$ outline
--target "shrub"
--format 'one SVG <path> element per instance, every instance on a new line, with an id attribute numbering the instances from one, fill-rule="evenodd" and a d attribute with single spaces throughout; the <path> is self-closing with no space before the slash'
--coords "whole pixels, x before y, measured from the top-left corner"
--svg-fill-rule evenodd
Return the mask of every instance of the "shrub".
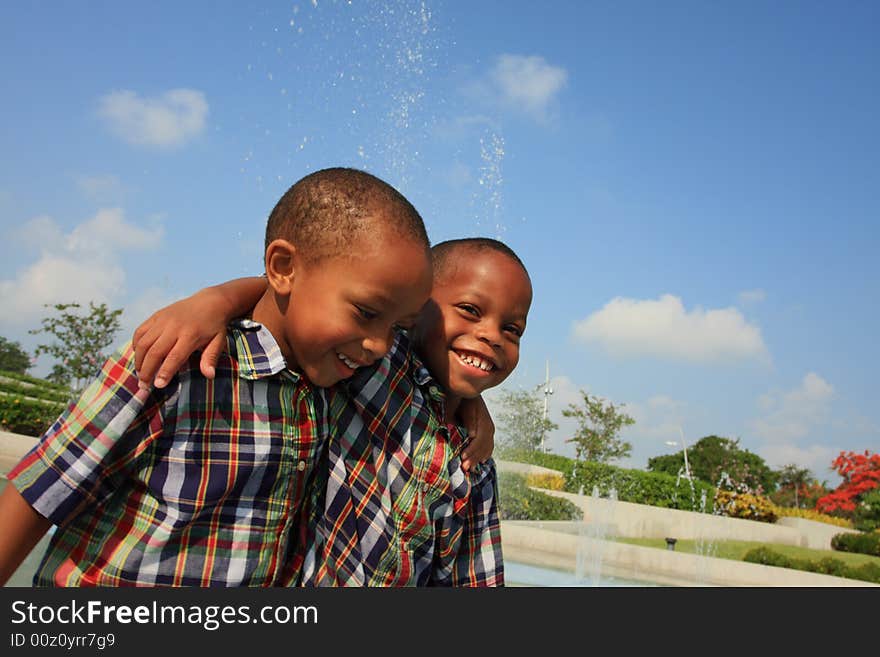
<path id="1" fill-rule="evenodd" d="M 528 486 L 550 490 L 561 491 L 565 490 L 565 479 L 563 475 L 555 473 L 534 473 L 526 475 L 526 481 Z"/>
<path id="2" fill-rule="evenodd" d="M 749 551 L 744 557 L 744 561 L 771 566 L 788 568 L 831 575 L 876 583 L 880 583 L 880 565 L 869 563 L 856 567 L 848 566 L 840 560 L 829 557 L 824 558 L 818 561 L 791 558 L 764 547 L 760 547 Z"/>
<path id="3" fill-rule="evenodd" d="M 41 388 L 59 391 L 70 396 L 70 390 L 65 386 L 61 385 L 36 377 L 0 369 L 0 377 L 26 383 L 32 384 Z"/>
<path id="4" fill-rule="evenodd" d="M 830 557 L 826 557 L 816 562 L 812 561 L 806 561 L 809 571 L 840 577 L 848 577 L 848 571 L 852 569 L 846 565 L 843 561 Z"/>
<path id="5" fill-rule="evenodd" d="M 779 517 L 793 517 L 816 521 L 834 525 L 839 527 L 852 528 L 852 522 L 846 518 L 838 517 L 826 514 L 810 509 L 779 506 L 774 506 L 774 513 Z"/>
<path id="6" fill-rule="evenodd" d="M 46 385 L 40 385 L 28 382 L 20 381 L 0 375 L 0 393 L 22 397 L 22 396 L 65 403 L 69 401 L 71 397 L 70 391 L 50 384 Z"/>
<path id="7" fill-rule="evenodd" d="M 67 404 L 51 401 L 39 401 L 11 395 L 0 395 L 0 426 L 8 431 L 29 436 L 40 436 L 47 430 L 65 408 Z"/>
<path id="8" fill-rule="evenodd" d="M 567 500 L 551 496 L 529 488 L 526 481 L 526 477 L 520 474 L 500 471 L 498 484 L 499 488 L 499 512 L 501 520 L 583 520 L 583 514 L 582 510 Z"/>
<path id="9" fill-rule="evenodd" d="M 613 488 L 618 500 L 629 502 L 682 510 L 702 511 L 707 510 L 707 499 L 710 512 L 714 489 L 707 483 L 697 480 L 693 480 L 693 489 L 687 479 L 675 477 L 665 473 L 647 472 L 591 462 L 575 462 L 570 474 L 566 475 L 566 489 L 571 492 L 582 492 L 589 495 L 595 487 L 601 496 L 609 496 Z"/>
<path id="10" fill-rule="evenodd" d="M 849 552 L 865 554 L 875 556 L 880 556 L 880 534 L 876 533 L 841 533 L 833 536 L 831 543 L 832 549 L 845 552 Z"/>
<path id="11" fill-rule="evenodd" d="M 877 530 L 880 526 L 880 488 L 876 488 L 864 494 L 863 494 L 857 504 L 853 517 L 853 526 L 861 531 L 870 532 Z"/>
<path id="12" fill-rule="evenodd" d="M 714 496 L 714 487 L 700 480 L 694 480 L 692 490 L 688 480 L 661 473 L 622 468 L 608 464 L 580 461 L 559 455 L 521 449 L 517 450 L 506 450 L 501 458 L 547 467 L 561 472 L 565 477 L 565 491 L 590 495 L 595 486 L 601 496 L 608 497 L 613 488 L 618 500 L 667 508 L 700 511 L 711 511 L 711 501 Z"/>
<path id="13" fill-rule="evenodd" d="M 773 551 L 765 547 L 761 547 L 750 550 L 742 559 L 747 562 L 756 563 L 771 566 L 790 568 L 795 567 L 791 564 L 794 560 L 789 557 Z"/>
<path id="14" fill-rule="evenodd" d="M 768 498 L 750 493 L 743 493 L 733 490 L 717 490 L 714 502 L 714 514 L 772 523 L 776 522 L 775 506 Z"/>

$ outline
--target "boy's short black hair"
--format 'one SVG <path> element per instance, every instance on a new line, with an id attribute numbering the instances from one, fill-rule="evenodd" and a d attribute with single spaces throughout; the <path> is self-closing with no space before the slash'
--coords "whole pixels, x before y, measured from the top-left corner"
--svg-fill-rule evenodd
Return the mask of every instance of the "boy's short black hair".
<path id="1" fill-rule="evenodd" d="M 308 262 L 347 252 L 354 241 L 372 228 L 371 219 L 377 219 L 400 234 L 424 245 L 427 250 L 430 244 L 422 218 L 410 202 L 392 186 L 371 174 L 353 168 L 327 168 L 307 175 L 292 185 L 276 204 L 268 219 L 265 240 L 265 248 L 276 239 L 286 239 L 295 245 Z"/>
<path id="2" fill-rule="evenodd" d="M 522 261 L 510 247 L 496 239 L 480 237 L 473 237 L 449 240 L 438 243 L 431 248 L 434 280 L 441 280 L 448 270 L 452 268 L 459 258 L 468 252 L 491 250 L 506 256 L 518 264 L 531 282 L 527 269 Z"/>

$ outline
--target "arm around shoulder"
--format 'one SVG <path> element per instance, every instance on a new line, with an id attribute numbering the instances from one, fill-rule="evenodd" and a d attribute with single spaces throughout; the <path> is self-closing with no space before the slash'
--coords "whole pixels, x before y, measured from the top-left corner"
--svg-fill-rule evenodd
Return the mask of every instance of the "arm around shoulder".
<path id="1" fill-rule="evenodd" d="M 146 386 L 154 383 L 159 388 L 164 387 L 196 349 L 203 348 L 201 367 L 203 374 L 208 378 L 213 378 L 217 360 L 226 343 L 226 325 L 234 319 L 249 314 L 266 290 L 266 278 L 259 277 L 236 279 L 200 290 L 191 296 L 176 302 L 155 312 L 136 329 L 132 341 L 135 351 L 135 363 L 141 383 Z"/>

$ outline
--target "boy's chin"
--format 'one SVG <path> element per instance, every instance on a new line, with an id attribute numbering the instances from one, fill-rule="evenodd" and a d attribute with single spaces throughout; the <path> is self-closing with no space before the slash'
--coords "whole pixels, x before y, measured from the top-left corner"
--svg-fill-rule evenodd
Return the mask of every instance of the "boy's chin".
<path id="1" fill-rule="evenodd" d="M 330 373 L 318 371 L 312 371 L 306 370 L 304 373 L 306 378 L 313 386 L 325 388 L 331 387 L 336 384 L 350 377 L 338 373 Z"/>
<path id="2" fill-rule="evenodd" d="M 448 395 L 463 400 L 470 399 L 474 399 L 478 397 L 486 390 L 493 386 L 477 386 L 458 383 L 445 386 Z"/>

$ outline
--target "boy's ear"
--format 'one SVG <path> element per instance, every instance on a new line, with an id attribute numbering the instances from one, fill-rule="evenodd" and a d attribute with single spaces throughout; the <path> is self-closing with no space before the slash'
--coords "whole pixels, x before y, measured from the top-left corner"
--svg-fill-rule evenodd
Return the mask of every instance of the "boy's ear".
<path id="1" fill-rule="evenodd" d="M 275 292 L 281 295 L 289 295 L 294 279 L 297 261 L 296 247 L 286 240 L 276 239 L 269 244 L 266 251 L 265 259 L 267 280 Z"/>

